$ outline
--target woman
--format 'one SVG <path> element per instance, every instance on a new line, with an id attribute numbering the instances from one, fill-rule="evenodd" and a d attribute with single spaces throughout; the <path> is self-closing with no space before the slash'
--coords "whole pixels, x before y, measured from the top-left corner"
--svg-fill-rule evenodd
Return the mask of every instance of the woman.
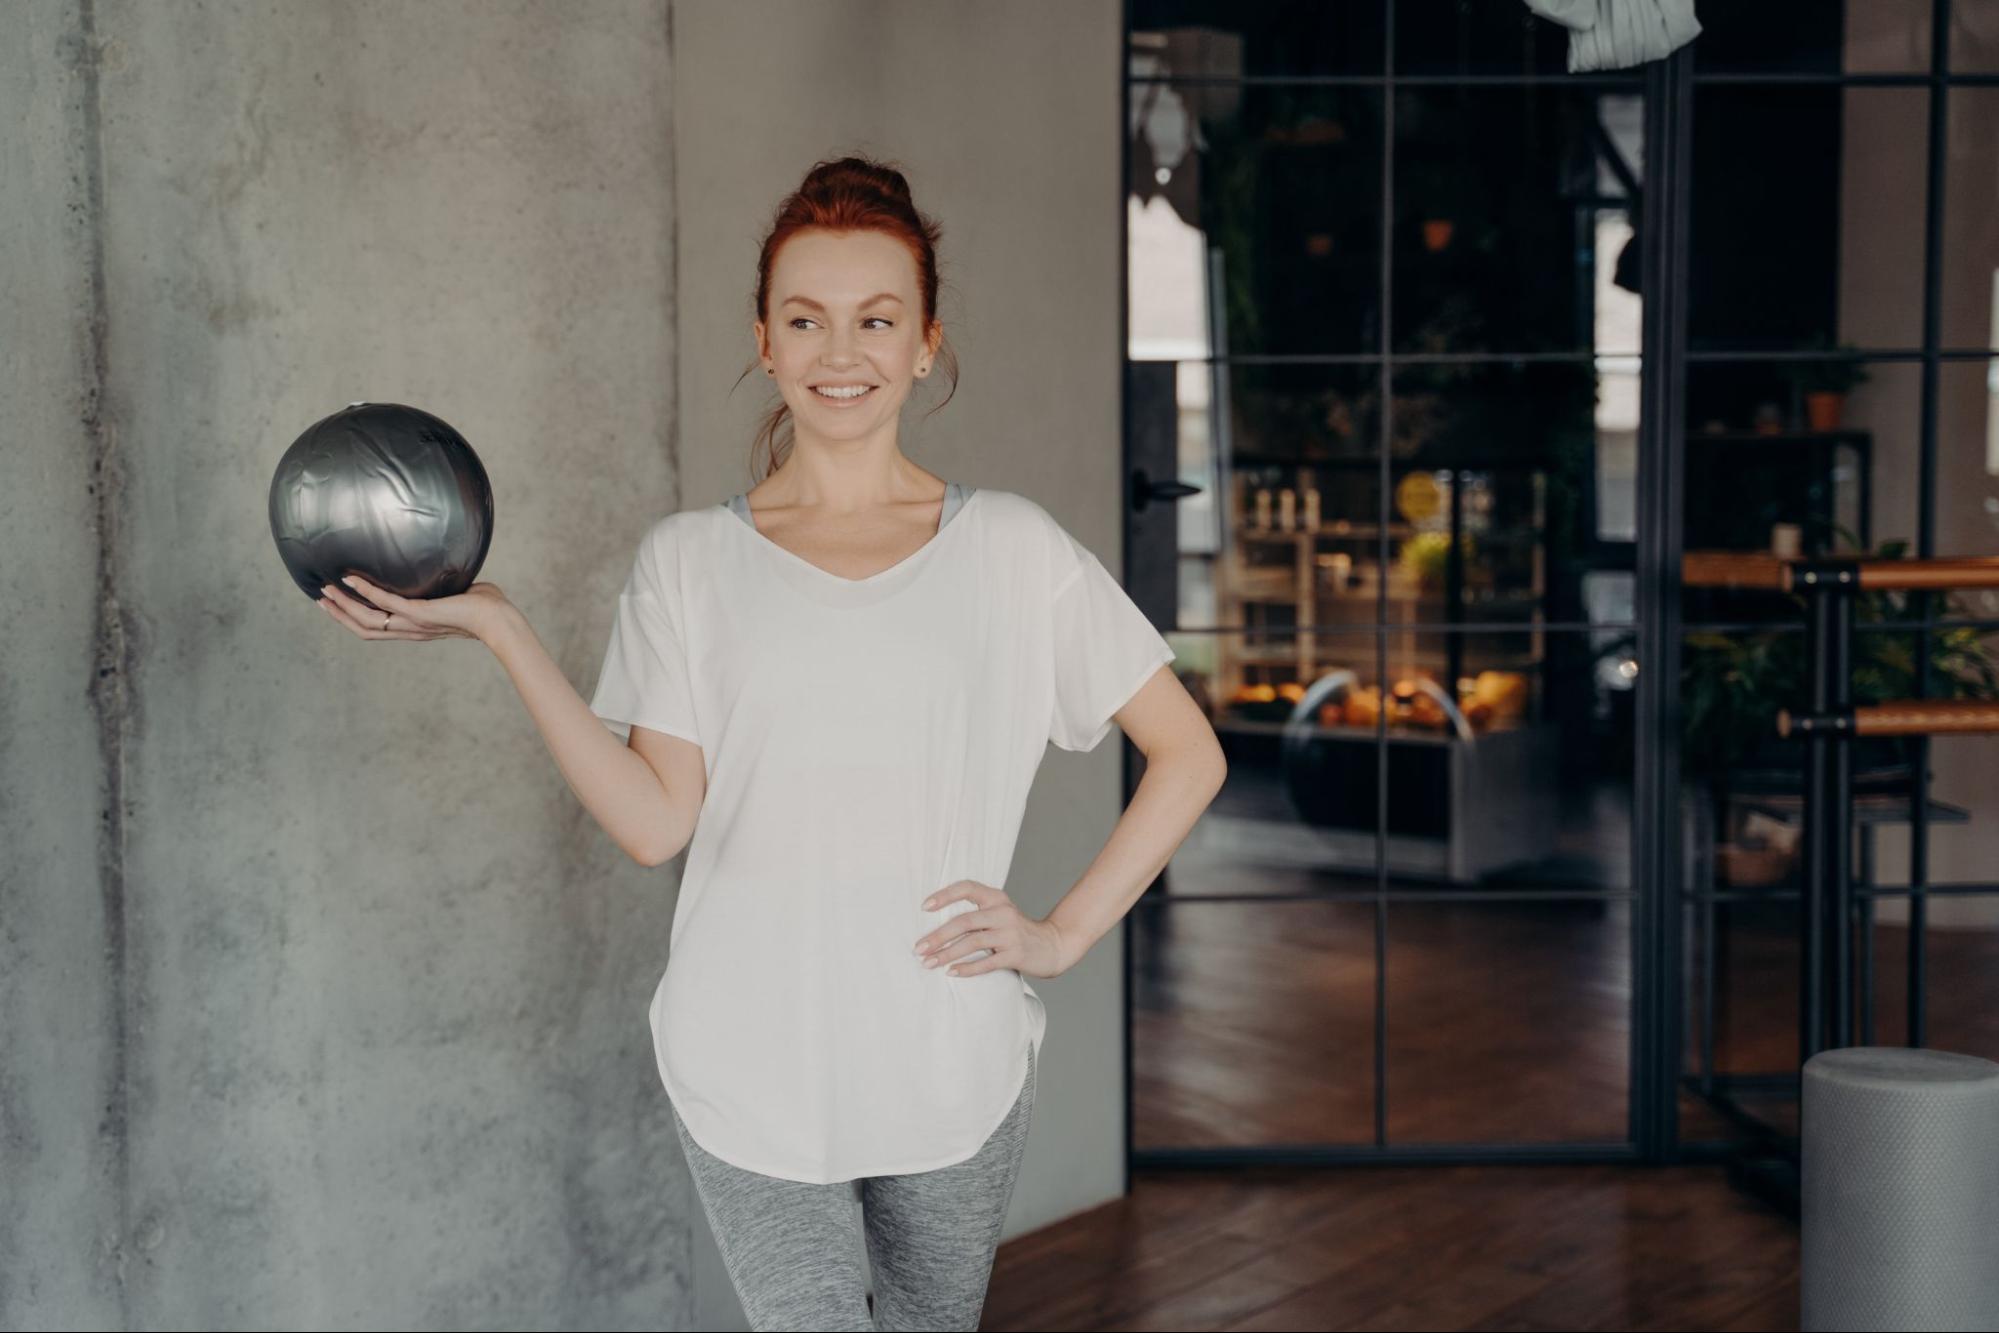
<path id="1" fill-rule="evenodd" d="M 622 589 L 598 685 L 588 707 L 494 584 L 432 601 L 401 598 L 357 577 L 326 591 L 328 612 L 363 638 L 478 637 L 500 657 L 577 797 L 626 852 L 650 867 L 688 851 L 665 970 L 649 1007 L 657 1063 L 676 1127 L 731 1278 L 756 1329 L 976 1328 L 1026 1135 L 1046 1011 L 1026 978 L 1059 976 L 1121 919 L 1219 789 L 1225 766 L 1211 726 L 1167 666 L 1175 654 L 1089 550 L 1024 495 L 945 484 L 899 452 L 899 409 L 941 356 L 935 226 L 916 211 L 901 173 L 860 158 L 818 164 L 780 208 L 761 251 L 752 328 L 761 364 L 783 396 L 759 435 L 776 465 L 750 493 L 653 522 Z M 1023 914 L 1003 888 L 1032 779 L 1047 745 L 1092 749 L 1117 720 L 1148 756 L 1146 776 L 1105 850 L 1046 918 Z"/>

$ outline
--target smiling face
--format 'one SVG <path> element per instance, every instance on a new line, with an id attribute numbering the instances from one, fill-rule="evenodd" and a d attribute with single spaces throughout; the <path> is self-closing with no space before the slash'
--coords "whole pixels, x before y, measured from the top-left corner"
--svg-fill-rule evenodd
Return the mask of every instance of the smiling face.
<path id="1" fill-rule="evenodd" d="M 915 258 L 901 241 L 878 231 L 860 231 L 842 234 L 810 229 L 794 236 L 781 248 L 771 268 L 769 321 L 752 324 L 763 363 L 771 371 L 800 432 L 844 439 L 865 436 L 893 423 L 917 378 L 929 372 L 942 326 L 925 331 Z"/>

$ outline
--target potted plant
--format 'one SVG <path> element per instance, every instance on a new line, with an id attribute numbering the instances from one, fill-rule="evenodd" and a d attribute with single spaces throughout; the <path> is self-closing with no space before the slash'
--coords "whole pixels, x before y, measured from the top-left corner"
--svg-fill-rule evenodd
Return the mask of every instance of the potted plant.
<path id="1" fill-rule="evenodd" d="M 1850 355 L 1855 350 L 1851 344 L 1843 343 L 1829 350 L 1846 355 L 1790 363 L 1786 374 L 1796 391 L 1802 394 L 1808 428 L 1814 431 L 1831 431 L 1839 429 L 1846 394 L 1870 377 L 1864 366 Z M 1820 338 L 1813 346 L 1824 348 L 1826 341 Z"/>

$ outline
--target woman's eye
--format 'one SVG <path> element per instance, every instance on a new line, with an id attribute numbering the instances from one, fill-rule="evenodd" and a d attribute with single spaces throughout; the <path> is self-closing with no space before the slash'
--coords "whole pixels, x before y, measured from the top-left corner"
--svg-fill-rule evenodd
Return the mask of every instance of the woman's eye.
<path id="1" fill-rule="evenodd" d="M 868 317 L 864 322 L 878 322 L 893 327 L 893 321 L 883 317 Z M 797 328 L 800 323 L 809 322 L 809 317 L 795 317 L 788 322 L 790 327 Z"/>

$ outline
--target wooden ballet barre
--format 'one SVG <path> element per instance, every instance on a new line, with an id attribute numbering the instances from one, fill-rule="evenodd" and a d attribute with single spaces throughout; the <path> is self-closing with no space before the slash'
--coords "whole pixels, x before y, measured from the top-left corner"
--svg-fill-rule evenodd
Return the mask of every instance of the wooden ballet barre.
<path id="1" fill-rule="evenodd" d="M 1914 699 L 1863 705 L 1822 714 L 1795 715 L 1788 709 L 1778 711 L 1778 735 L 1787 737 L 1793 733 L 1842 732 L 1855 736 L 1880 736 L 1936 734 L 1973 734 L 1999 732 L 1999 702 L 1972 700 L 1932 700 Z"/>
<path id="2" fill-rule="evenodd" d="M 1688 586 L 1717 587 L 1750 587 L 1785 591 L 1787 559 L 1765 552 L 1717 550 L 1685 551 L 1682 560 L 1682 583 Z"/>
<path id="3" fill-rule="evenodd" d="M 1787 592 L 1828 581 L 1869 590 L 1941 590 L 1965 588 L 1999 588 L 1999 556 L 1885 560 L 1843 560 L 1833 557 L 1791 559 L 1766 552 L 1707 550 L 1684 552 L 1682 560 L 1682 583 L 1688 586 L 1761 588 Z"/>

